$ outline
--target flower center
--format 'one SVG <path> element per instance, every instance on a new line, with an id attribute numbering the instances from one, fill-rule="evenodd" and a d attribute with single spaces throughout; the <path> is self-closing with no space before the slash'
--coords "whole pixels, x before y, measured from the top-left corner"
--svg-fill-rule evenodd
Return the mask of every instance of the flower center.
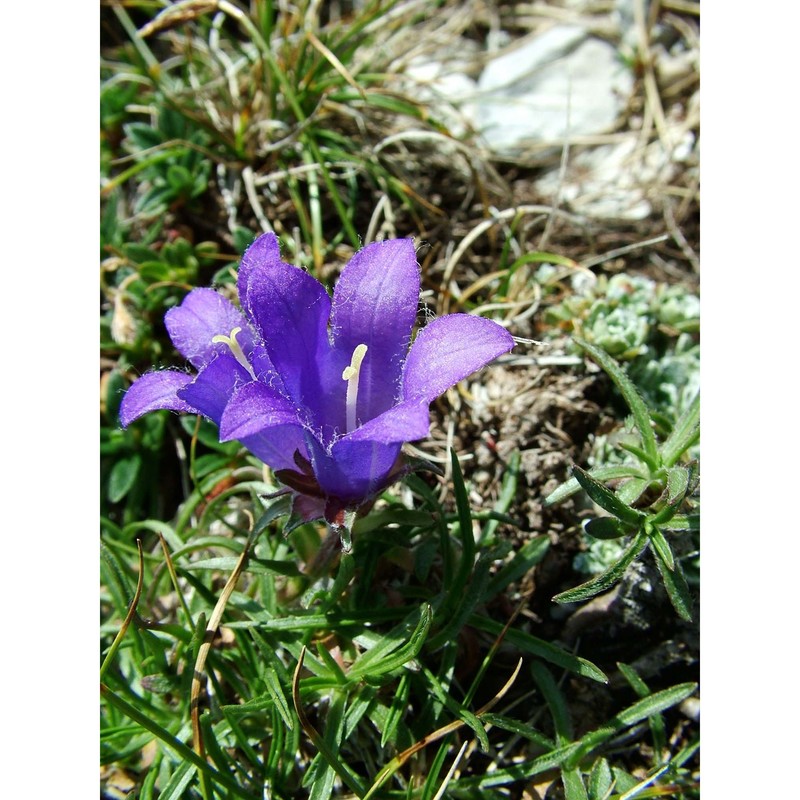
<path id="1" fill-rule="evenodd" d="M 239 364 L 245 368 L 253 379 L 256 380 L 256 376 L 252 367 L 249 362 L 236 338 L 237 334 L 243 330 L 238 326 L 232 329 L 229 336 L 218 334 L 211 339 L 212 343 L 222 343 L 226 344 Z"/>
<path id="2" fill-rule="evenodd" d="M 350 365 L 343 370 L 342 379 L 347 381 L 346 410 L 346 429 L 348 433 L 357 428 L 357 421 L 356 416 L 358 391 L 360 368 L 368 348 L 365 344 L 358 344 L 355 349 L 352 356 Z"/>

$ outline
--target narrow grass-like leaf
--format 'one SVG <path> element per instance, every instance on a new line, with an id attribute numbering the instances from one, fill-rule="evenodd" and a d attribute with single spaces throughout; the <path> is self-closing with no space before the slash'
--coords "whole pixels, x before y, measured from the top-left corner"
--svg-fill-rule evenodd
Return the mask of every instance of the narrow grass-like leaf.
<path id="1" fill-rule="evenodd" d="M 599 575 L 580 585 L 557 595 L 552 598 L 554 602 L 563 603 L 584 601 L 606 590 L 619 581 L 629 566 L 648 544 L 649 540 L 647 535 L 644 531 L 640 531 L 627 548 L 620 559 L 607 570 Z"/>
<path id="2" fill-rule="evenodd" d="M 360 797 L 364 797 L 366 791 L 359 778 L 347 764 L 342 761 L 328 743 L 328 737 L 335 737 L 337 726 L 329 727 L 326 737 L 321 736 L 311 723 L 303 708 L 300 697 L 299 678 L 303 665 L 305 654 L 305 647 L 303 647 L 293 676 L 292 693 L 294 706 L 300 722 L 303 729 L 315 745 L 320 754 L 351 790 Z M 334 702 L 338 696 L 344 704 L 344 694 L 336 692 L 334 696 Z M 343 705 L 340 713 L 343 718 Z"/>
<path id="3" fill-rule="evenodd" d="M 607 800 L 614 785 L 614 778 L 607 759 L 600 757 L 594 763 L 589 775 L 587 788 L 589 797 L 589 800 Z"/>
<path id="4" fill-rule="evenodd" d="M 459 462 L 455 450 L 451 448 L 450 452 L 452 471 L 453 486 L 459 521 L 459 531 L 462 548 L 461 557 L 455 574 L 452 581 L 448 582 L 448 595 L 440 610 L 441 616 L 448 617 L 461 597 L 474 565 L 476 546 L 472 528 L 471 509 Z"/>
<path id="5" fill-rule="evenodd" d="M 524 737 L 543 749 L 549 751 L 555 749 L 556 745 L 553 740 L 526 724 L 516 719 L 498 714 L 488 713 L 481 715 L 482 721 L 486 724 L 490 724 L 496 727 L 513 733 L 519 736 Z"/>
<path id="6" fill-rule="evenodd" d="M 623 524 L 617 519 L 613 517 L 597 517 L 584 522 L 583 529 L 586 534 L 596 539 L 605 540 L 612 540 L 620 538 L 631 533 L 631 529 Z"/>
<path id="7" fill-rule="evenodd" d="M 183 762 L 177 767 L 159 795 L 159 800 L 179 800 L 184 796 L 183 792 L 189 784 L 197 771 L 196 766 L 188 762 Z"/>
<path id="8" fill-rule="evenodd" d="M 674 568 L 671 570 L 658 551 L 653 548 L 655 560 L 671 602 L 679 616 L 686 621 L 691 621 L 692 598 L 679 560 L 674 561 Z"/>
<path id="9" fill-rule="evenodd" d="M 661 763 L 663 754 L 666 746 L 666 731 L 663 717 L 659 714 L 654 714 L 649 719 L 649 723 L 653 739 L 653 748 L 657 764 Z M 647 685 L 633 668 L 623 662 L 618 662 L 617 665 L 620 671 L 623 676 L 639 697 L 644 698 L 650 695 L 651 691 Z"/>
<path id="10" fill-rule="evenodd" d="M 116 462 L 112 468 L 110 473 L 107 491 L 107 495 L 110 502 L 117 503 L 121 501 L 133 487 L 139 474 L 142 462 L 141 455 L 135 454 L 129 457 L 121 459 Z"/>
<path id="11" fill-rule="evenodd" d="M 101 684 L 101 692 L 104 699 L 127 716 L 152 733 L 173 750 L 185 761 L 190 762 L 196 767 L 237 797 L 247 800 L 255 800 L 255 796 L 247 792 L 228 776 L 211 769 L 208 764 L 186 745 L 161 726 L 143 714 L 136 708 L 128 703 L 107 687 Z"/>
<path id="12" fill-rule="evenodd" d="M 276 671 L 272 665 L 268 665 L 263 674 L 265 685 L 285 726 L 291 731 L 294 727 L 294 721 L 285 695 Z"/>
<path id="13" fill-rule="evenodd" d="M 537 536 L 526 542 L 514 556 L 510 562 L 501 568 L 498 572 L 489 582 L 486 593 L 487 598 L 494 597 L 511 583 L 518 580 L 528 573 L 534 566 L 540 562 L 545 555 L 549 547 L 550 541 L 547 536 Z"/>
<path id="14" fill-rule="evenodd" d="M 652 549 L 669 571 L 675 570 L 675 560 L 670 545 L 658 527 L 648 521 L 645 528 L 649 536 Z"/>
<path id="15" fill-rule="evenodd" d="M 140 529 L 148 530 L 157 534 L 161 534 L 169 545 L 173 552 L 180 550 L 184 543 L 177 534 L 175 529 L 163 522 L 156 520 L 146 520 L 126 525 L 123 529 L 123 537 L 133 539 L 135 535 Z"/>
<path id="16" fill-rule="evenodd" d="M 667 438 L 663 443 L 661 449 L 661 457 L 664 465 L 670 467 L 677 463 L 683 454 L 699 440 L 700 433 L 699 429 L 700 423 L 700 395 L 698 391 L 690 405 L 684 412 Z"/>
<path id="17" fill-rule="evenodd" d="M 644 476 L 640 474 L 639 465 L 632 464 L 628 465 L 617 465 L 597 467 L 588 471 L 590 476 L 598 481 L 606 481 L 636 477 L 645 480 Z M 563 483 L 547 496 L 542 503 L 546 506 L 552 506 L 566 499 L 581 490 L 582 486 L 574 476 Z"/>
<path id="18" fill-rule="evenodd" d="M 575 673 L 602 683 L 608 683 L 607 676 L 593 663 L 585 659 L 571 654 L 551 643 L 520 630 L 512 628 L 505 633 L 505 640 L 522 651 L 536 656 L 544 660 Z M 469 619 L 469 624 L 473 627 L 487 632 L 495 636 L 499 635 L 504 629 L 502 624 L 481 615 L 473 614 Z"/>
<path id="19" fill-rule="evenodd" d="M 562 746 L 571 741 L 573 734 L 572 724 L 569 711 L 566 702 L 551 673 L 544 665 L 534 662 L 531 666 L 531 673 L 544 698 L 553 719 L 556 736 L 556 746 Z"/>
<path id="20" fill-rule="evenodd" d="M 571 769 L 562 769 L 561 773 L 563 786 L 565 793 L 565 800 L 589 800 L 587 792 L 580 770 L 576 768 Z"/>
<path id="21" fill-rule="evenodd" d="M 621 367 L 602 349 L 581 339 L 575 338 L 575 342 L 583 349 L 598 363 L 614 382 L 631 410 L 634 422 L 642 439 L 643 451 L 647 459 L 648 467 L 652 470 L 658 469 L 660 458 L 649 412 L 640 394 L 630 379 Z"/>
<path id="22" fill-rule="evenodd" d="M 408 672 L 404 672 L 401 676 L 396 689 L 385 721 L 381 731 L 381 747 L 385 747 L 388 742 L 394 741 L 398 726 L 408 707 L 410 684 L 410 680 Z"/>
<path id="23" fill-rule="evenodd" d="M 622 502 L 614 492 L 579 466 L 574 465 L 572 469 L 574 477 L 594 502 L 606 511 L 631 526 L 637 527 L 646 519 L 644 514 Z"/>
<path id="24" fill-rule="evenodd" d="M 676 705 L 694 693 L 697 687 L 697 683 L 683 683 L 655 693 L 636 702 L 612 718 L 609 722 L 597 729 L 583 736 L 580 741 L 580 749 L 579 753 L 570 757 L 570 762 L 574 764 L 587 753 L 610 738 L 616 733 L 621 730 L 662 712 Z"/>
<path id="25" fill-rule="evenodd" d="M 652 478 L 634 477 L 624 481 L 618 486 L 615 493 L 622 502 L 628 505 L 633 505 L 641 496 L 652 482 Z"/>
<path id="26" fill-rule="evenodd" d="M 502 786 L 518 781 L 527 780 L 544 772 L 563 765 L 568 769 L 573 769 L 585 755 L 624 728 L 629 727 L 653 715 L 665 711 L 693 694 L 697 687 L 696 683 L 684 683 L 656 693 L 635 703 L 614 717 L 605 725 L 586 734 L 578 741 L 553 750 L 543 756 L 486 774 L 465 778 L 458 781 L 454 788 L 460 790 L 478 789 L 482 790 L 495 786 Z"/>
<path id="27" fill-rule="evenodd" d="M 432 609 L 428 603 L 420 608 L 420 618 L 409 640 L 404 645 L 402 635 L 407 629 L 405 624 L 395 629 L 381 639 L 380 643 L 362 655 L 349 669 L 347 675 L 348 680 L 358 680 L 364 677 L 373 678 L 392 671 L 406 664 L 417 656 L 425 642 L 433 617 Z"/>
<path id="28" fill-rule="evenodd" d="M 472 579 L 468 585 L 457 598 L 457 602 L 450 612 L 445 625 L 429 640 L 429 645 L 432 650 L 436 650 L 448 642 L 454 641 L 472 613 L 476 606 L 484 602 L 487 596 L 487 588 L 489 580 L 489 570 L 492 562 L 487 558 L 479 558 Z"/>
<path id="29" fill-rule="evenodd" d="M 687 514 L 685 515 L 676 515 L 667 522 L 659 526 L 664 530 L 680 532 L 687 531 L 700 531 L 700 514 Z"/>
<path id="30" fill-rule="evenodd" d="M 521 459 L 521 454 L 519 450 L 515 450 L 510 457 L 503 476 L 500 493 L 493 510 L 499 514 L 505 514 L 509 509 L 516 495 Z M 490 519 L 484 526 L 479 538 L 479 545 L 484 545 L 492 541 L 499 523 L 498 519 Z"/>

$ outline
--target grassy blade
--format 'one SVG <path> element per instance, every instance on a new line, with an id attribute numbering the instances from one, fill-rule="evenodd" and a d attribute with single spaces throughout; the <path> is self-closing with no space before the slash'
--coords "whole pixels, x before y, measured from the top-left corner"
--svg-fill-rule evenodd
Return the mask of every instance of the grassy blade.
<path id="1" fill-rule="evenodd" d="M 611 769 L 607 760 L 601 757 L 595 761 L 589 774 L 588 787 L 589 800 L 606 800 L 608 797 L 614 784 L 614 779 Z"/>
<path id="2" fill-rule="evenodd" d="M 652 548 L 659 558 L 671 573 L 675 568 L 675 562 L 671 547 L 661 531 L 655 526 L 648 523 L 647 528 Z"/>
<path id="3" fill-rule="evenodd" d="M 384 636 L 379 644 L 369 650 L 350 667 L 347 676 L 349 680 L 358 680 L 367 675 L 374 677 L 390 672 L 404 665 L 416 657 L 421 650 L 430 628 L 433 616 L 431 606 L 425 603 L 420 612 L 420 619 L 407 643 L 401 646 L 407 628 L 406 624 L 397 627 Z"/>
<path id="4" fill-rule="evenodd" d="M 254 796 L 248 793 L 229 777 L 214 770 L 190 748 L 165 729 L 151 720 L 104 685 L 101 683 L 101 692 L 104 699 L 131 719 L 153 734 L 178 754 L 183 760 L 191 763 L 234 795 L 245 800 L 254 800 Z"/>
<path id="5" fill-rule="evenodd" d="M 631 526 L 637 527 L 645 520 L 645 515 L 641 512 L 632 508 L 620 500 L 614 492 L 596 479 L 592 477 L 590 473 L 576 465 L 572 467 L 574 477 L 595 503 L 609 513 Z"/>
<path id="6" fill-rule="evenodd" d="M 489 582 L 486 593 L 487 598 L 494 597 L 511 583 L 520 579 L 542 560 L 548 549 L 550 542 L 548 536 L 538 536 L 528 541 L 514 556 L 510 562 L 500 569 L 496 575 Z"/>
<path id="7" fill-rule="evenodd" d="M 645 479 L 640 473 L 637 465 L 632 464 L 628 465 L 622 465 L 604 466 L 591 469 L 587 472 L 591 477 L 599 481 L 607 481 L 635 477 Z M 573 477 L 563 483 L 544 499 L 543 504 L 549 506 L 559 503 L 576 493 L 582 488 L 577 479 Z"/>
<path id="8" fill-rule="evenodd" d="M 408 704 L 410 684 L 409 681 L 409 675 L 406 671 L 401 677 L 396 690 L 384 724 L 381 733 L 381 746 L 384 747 L 388 742 L 393 741 L 399 724 L 406 711 Z"/>
<path id="9" fill-rule="evenodd" d="M 603 683 L 608 683 L 607 676 L 593 663 L 585 659 L 571 654 L 551 643 L 535 637 L 528 633 L 511 627 L 505 634 L 505 641 L 523 651 L 575 673 Z M 502 632 L 504 626 L 500 623 L 482 616 L 475 614 L 469 618 L 469 624 L 473 627 L 496 636 Z"/>
<path id="10" fill-rule="evenodd" d="M 449 595 L 441 609 L 443 616 L 449 613 L 461 595 L 474 565 L 476 546 L 472 528 L 472 519 L 470 505 L 459 462 L 455 450 L 451 449 L 450 454 L 451 458 L 453 486 L 459 521 L 459 530 L 462 547 L 462 553 L 457 570 L 449 587 Z"/>
<path id="11" fill-rule="evenodd" d="M 661 452 L 661 457 L 664 465 L 668 467 L 673 466 L 680 458 L 699 438 L 700 414 L 700 396 L 699 392 L 678 421 L 672 431 L 662 445 Z"/>
<path id="12" fill-rule="evenodd" d="M 628 547 L 621 558 L 606 571 L 584 583 L 574 588 L 561 593 L 553 597 L 553 602 L 564 603 L 584 601 L 606 590 L 619 581 L 627 568 L 644 549 L 647 545 L 649 540 L 645 532 L 640 531 Z"/>
<path id="13" fill-rule="evenodd" d="M 623 369 L 602 349 L 576 337 L 575 342 L 591 356 L 603 369 L 616 385 L 631 410 L 634 422 L 640 434 L 644 452 L 648 460 L 648 465 L 653 471 L 659 467 L 660 459 L 649 411 L 638 391 Z"/>
<path id="14" fill-rule="evenodd" d="M 653 548 L 655 559 L 670 600 L 675 610 L 681 618 L 687 621 L 691 621 L 692 600 L 688 585 L 679 561 L 674 561 L 674 569 L 670 569 L 657 549 Z"/>
<path id="15" fill-rule="evenodd" d="M 503 477 L 500 494 L 497 502 L 494 507 L 494 511 L 502 515 L 507 513 L 516 495 L 521 459 L 521 452 L 517 449 L 511 455 Z M 490 519 L 485 525 L 479 537 L 479 544 L 483 545 L 492 541 L 499 522 L 495 519 Z"/>
<path id="16" fill-rule="evenodd" d="M 663 717 L 659 714 L 655 714 L 649 718 L 650 727 L 653 738 L 653 748 L 657 763 L 661 763 L 662 759 L 662 755 L 666 746 L 666 731 Z M 623 676 L 639 697 L 644 698 L 651 694 L 650 689 L 633 668 L 619 661 L 617 665 Z"/>

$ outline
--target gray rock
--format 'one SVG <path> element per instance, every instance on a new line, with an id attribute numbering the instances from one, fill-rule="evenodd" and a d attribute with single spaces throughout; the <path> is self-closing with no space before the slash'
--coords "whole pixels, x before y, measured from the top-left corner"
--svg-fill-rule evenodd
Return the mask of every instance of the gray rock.
<path id="1" fill-rule="evenodd" d="M 586 30 L 578 26 L 556 25 L 489 61 L 478 81 L 479 94 L 474 104 L 464 109 L 491 149 L 500 153 L 519 153 L 529 144 L 560 146 L 565 138 L 603 133 L 613 128 L 632 91 L 634 78 L 618 58 L 616 49 L 606 42 L 590 36 Z"/>

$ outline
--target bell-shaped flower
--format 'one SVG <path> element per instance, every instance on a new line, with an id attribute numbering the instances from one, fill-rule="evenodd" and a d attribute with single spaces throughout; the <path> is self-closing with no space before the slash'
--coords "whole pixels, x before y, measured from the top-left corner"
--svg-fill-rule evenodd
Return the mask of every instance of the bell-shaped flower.
<path id="1" fill-rule="evenodd" d="M 239 309 L 219 292 L 205 288 L 192 289 L 180 306 L 167 312 L 164 323 L 176 348 L 196 368 L 196 375 L 174 369 L 149 372 L 134 382 L 121 401 L 120 417 L 123 427 L 151 410 L 162 409 L 200 414 L 218 423 L 221 441 L 237 440 L 273 469 L 278 479 L 295 492 L 295 511 L 306 520 L 325 517 L 331 524 L 341 524 L 345 510 L 359 507 L 404 474 L 401 444 L 428 436 L 430 403 L 440 394 L 514 346 L 509 332 L 491 320 L 466 314 L 453 314 L 432 320 L 410 343 L 418 306 L 420 274 L 411 238 L 372 243 L 354 255 L 342 272 L 331 298 L 321 283 L 301 269 L 281 261 L 278 240 L 272 233 L 259 237 L 244 254 L 238 276 Z"/>

